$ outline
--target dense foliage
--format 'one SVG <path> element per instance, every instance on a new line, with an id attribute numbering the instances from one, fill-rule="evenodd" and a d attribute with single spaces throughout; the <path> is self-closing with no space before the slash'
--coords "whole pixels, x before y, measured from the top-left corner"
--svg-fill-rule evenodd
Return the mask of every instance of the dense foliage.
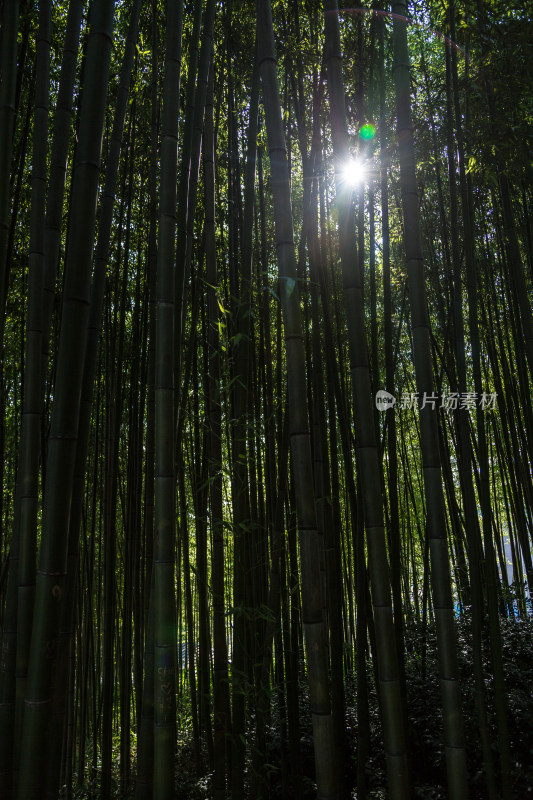
<path id="1" fill-rule="evenodd" d="M 0 796 L 4 798 L 300 798 L 519 798 L 533 787 L 533 707 L 530 695 L 533 513 L 533 338 L 532 299 L 533 55 L 528 4 L 495 0 L 420 0 L 357 8 L 294 0 L 69 1 L 0 0 L 0 589 L 2 633 L 0 668 Z"/>

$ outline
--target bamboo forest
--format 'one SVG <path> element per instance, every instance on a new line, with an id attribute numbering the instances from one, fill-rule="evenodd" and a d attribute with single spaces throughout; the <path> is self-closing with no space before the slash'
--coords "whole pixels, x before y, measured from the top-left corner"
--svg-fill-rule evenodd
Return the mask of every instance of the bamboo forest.
<path id="1" fill-rule="evenodd" d="M 327 0 L 0 0 L 0 800 L 526 800 L 533 797 L 533 29 L 531 0 L 377 0 L 358 8 Z"/>

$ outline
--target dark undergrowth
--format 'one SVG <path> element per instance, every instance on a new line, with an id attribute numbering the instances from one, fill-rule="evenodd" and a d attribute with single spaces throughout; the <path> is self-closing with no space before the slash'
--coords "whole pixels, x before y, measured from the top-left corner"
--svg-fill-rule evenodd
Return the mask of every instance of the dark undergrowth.
<path id="1" fill-rule="evenodd" d="M 422 626 L 412 623 L 406 629 L 406 654 L 407 701 L 413 796 L 418 800 L 444 800 L 447 796 L 442 721 L 440 713 L 440 696 L 437 676 L 435 631 L 432 625 L 427 627 L 424 677 Z M 502 639 L 506 687 L 508 700 L 508 720 L 511 749 L 513 796 L 522 800 L 533 797 L 533 620 L 502 620 Z M 465 726 L 465 735 L 471 800 L 489 800 L 482 767 L 475 702 L 470 621 L 466 615 L 458 623 L 458 651 Z M 373 677 L 369 669 L 369 706 L 371 731 L 366 772 L 369 800 L 386 799 L 385 763 L 377 697 Z M 350 676 L 346 683 L 347 696 L 345 765 L 346 785 L 345 797 L 354 800 L 358 797 L 356 789 L 357 757 L 357 716 L 355 700 L 355 680 Z M 307 688 L 303 680 L 300 701 L 301 747 L 303 774 L 303 793 L 305 800 L 316 797 L 315 787 L 311 723 Z M 283 800 L 293 797 L 290 787 L 283 788 L 281 749 L 277 723 L 277 711 L 274 707 L 270 728 L 266 762 L 269 766 L 271 798 Z M 210 776 L 199 782 L 190 773 L 193 752 L 189 744 L 179 757 L 177 799 L 182 800 L 210 798 Z M 483 650 L 483 658 L 491 735 L 492 752 L 497 772 L 499 759 L 495 716 L 493 712 L 494 689 L 490 666 L 490 652 L 487 642 Z M 248 796 L 253 800 L 253 788 Z"/>
<path id="2" fill-rule="evenodd" d="M 425 657 L 421 624 L 412 623 L 406 627 L 406 675 L 411 774 L 414 799 L 419 800 L 444 800 L 447 796 L 442 723 L 436 665 L 436 644 L 434 627 L 429 625 L 426 632 Z M 511 749 L 513 796 L 518 800 L 533 799 L 533 622 L 532 618 L 502 621 L 502 644 L 508 705 L 508 720 Z M 475 702 L 470 622 L 466 614 L 458 623 L 458 648 L 471 800 L 489 800 L 482 767 Z M 176 769 L 176 800 L 209 800 L 212 796 L 212 776 L 206 772 L 198 779 L 195 763 L 190 718 L 183 703 Z M 369 800 L 384 800 L 388 797 L 385 781 L 385 763 L 377 697 L 371 667 L 369 671 L 369 705 L 370 727 L 369 756 L 365 768 Z M 267 748 L 264 758 L 269 778 L 269 797 L 273 800 L 294 798 L 287 775 L 283 776 L 282 746 L 279 731 L 279 711 L 273 697 L 273 708 L 267 731 Z M 316 798 L 311 723 L 307 685 L 303 677 L 300 684 L 299 712 L 303 800 Z M 346 786 L 344 796 L 348 800 L 358 799 L 356 787 L 357 763 L 357 719 L 354 676 L 346 679 L 346 742 L 344 760 Z M 493 756 L 497 772 L 499 758 L 493 702 L 494 685 L 491 675 L 489 647 L 484 645 L 483 656 Z M 88 799 L 99 796 L 96 780 L 91 787 L 75 790 L 74 797 Z M 249 800 L 257 797 L 256 782 L 248 762 L 246 779 Z M 133 798 L 133 793 L 122 793 L 117 789 L 114 797 Z M 250 731 L 255 721 L 250 720 Z"/>

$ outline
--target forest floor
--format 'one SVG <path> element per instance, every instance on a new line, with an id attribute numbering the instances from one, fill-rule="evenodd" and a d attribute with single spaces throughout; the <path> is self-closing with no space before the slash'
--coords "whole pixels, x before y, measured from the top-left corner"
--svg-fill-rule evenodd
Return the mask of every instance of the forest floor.
<path id="1" fill-rule="evenodd" d="M 424 651 L 421 624 L 411 624 L 405 630 L 407 702 L 413 793 L 414 800 L 447 800 L 442 723 L 436 661 L 435 627 L 429 624 L 426 631 L 425 672 L 423 667 Z M 513 800 L 533 800 L 533 617 L 503 621 L 501 627 L 512 763 Z M 471 800 L 489 800 L 482 768 L 475 703 L 471 634 L 469 619 L 457 619 L 459 667 L 461 682 Z M 180 705 L 180 725 L 176 768 L 177 800 L 212 800 L 212 774 L 198 778 L 195 763 L 190 715 L 187 711 L 187 698 L 182 698 Z M 380 718 L 373 676 L 369 670 L 369 701 L 370 735 L 366 768 L 367 800 L 387 800 L 384 756 Z M 311 722 L 307 684 L 302 676 L 300 683 L 300 715 L 302 772 L 302 800 L 314 800 L 316 793 Z M 354 677 L 346 682 L 346 733 L 345 766 L 346 788 L 343 800 L 357 800 L 357 715 Z M 279 714 L 274 704 L 269 728 L 266 759 L 270 777 L 270 800 L 293 800 L 294 794 L 282 786 L 281 749 L 279 734 Z M 490 673 L 488 647 L 484 647 L 483 658 L 492 748 L 495 764 L 498 771 L 498 750 L 493 701 L 493 681 Z M 96 772 L 90 786 L 74 788 L 74 797 L 78 800 L 91 800 L 99 797 L 98 777 Z M 117 779 L 113 796 L 122 800 L 133 800 L 134 792 L 121 793 Z M 254 779 L 248 774 L 245 781 L 250 788 L 247 800 L 256 800 Z"/>
<path id="2" fill-rule="evenodd" d="M 408 709 L 413 789 L 416 800 L 443 800 L 447 797 L 442 724 L 437 676 L 435 631 L 432 625 L 427 628 L 426 669 L 424 678 L 421 626 L 414 624 L 406 628 L 406 673 L 408 692 Z M 506 687 L 508 699 L 508 718 L 512 760 L 513 796 L 518 800 L 533 798 L 533 619 L 502 620 L 502 639 Z M 458 648 L 470 782 L 470 800 L 489 800 L 482 769 L 475 702 L 470 624 L 467 619 L 458 620 Z M 370 675 L 369 707 L 371 732 L 366 770 L 369 800 L 386 800 L 384 755 L 377 699 L 373 680 Z M 357 717 L 355 699 L 355 680 L 347 682 L 346 741 L 345 767 L 346 777 L 346 800 L 356 800 L 357 742 Z M 311 724 L 307 689 L 303 680 L 300 705 L 301 745 L 303 768 L 303 798 L 316 798 L 315 788 Z M 179 753 L 177 800 L 207 800 L 211 797 L 209 777 L 199 781 L 192 774 L 193 757 L 192 746 L 189 741 Z M 280 745 L 274 710 L 266 762 L 270 765 L 271 799 L 275 800 L 293 797 L 292 793 L 283 792 L 281 782 Z M 486 647 L 483 653 L 486 687 L 489 709 L 493 709 L 493 684 L 489 669 L 489 653 Z M 498 770 L 498 751 L 495 718 L 491 710 L 489 717 L 493 755 Z"/>

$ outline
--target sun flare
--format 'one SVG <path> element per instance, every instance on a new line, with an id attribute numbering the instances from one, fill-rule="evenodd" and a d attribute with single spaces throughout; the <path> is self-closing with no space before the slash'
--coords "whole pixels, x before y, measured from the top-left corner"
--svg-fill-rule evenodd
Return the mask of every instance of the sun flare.
<path id="1" fill-rule="evenodd" d="M 354 186 L 358 185 L 364 180 L 366 173 L 365 165 L 360 160 L 352 159 L 346 166 L 343 172 L 344 180 Z"/>

